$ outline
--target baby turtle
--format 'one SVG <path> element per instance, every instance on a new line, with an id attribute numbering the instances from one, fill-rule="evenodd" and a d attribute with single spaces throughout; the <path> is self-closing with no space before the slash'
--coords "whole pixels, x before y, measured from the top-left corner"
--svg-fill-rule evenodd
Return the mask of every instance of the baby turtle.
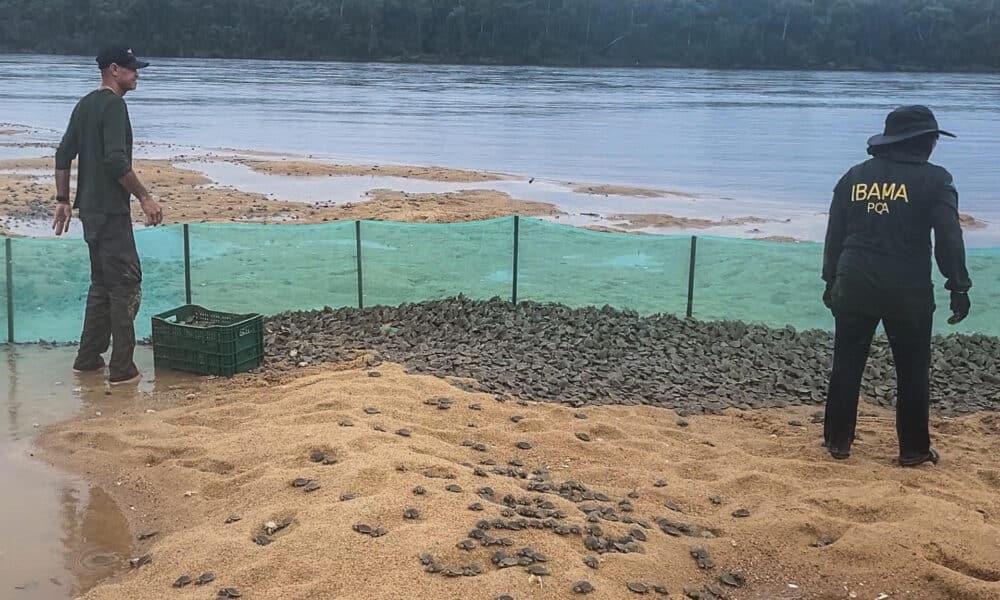
<path id="1" fill-rule="evenodd" d="M 228 517 L 227 517 L 224 522 L 226 524 L 231 524 L 237 522 L 241 520 L 241 516 L 232 515 Z"/>
<path id="2" fill-rule="evenodd" d="M 724 499 L 721 496 L 715 495 L 709 497 L 710 502 L 714 505 L 720 505 L 724 503 Z"/>
<path id="3" fill-rule="evenodd" d="M 310 453 L 309 460 L 315 463 L 321 463 L 326 460 L 326 456 L 324 452 L 320 450 L 316 449 Z"/>
<path id="4" fill-rule="evenodd" d="M 339 497 L 340 501 L 344 502 L 356 499 L 358 496 L 356 493 L 349 491 L 342 493 Z"/>
<path id="5" fill-rule="evenodd" d="M 261 546 L 266 546 L 272 543 L 273 539 L 269 535 L 263 534 L 259 534 L 252 539 L 257 544 Z"/>
<path id="6" fill-rule="evenodd" d="M 141 541 L 151 538 L 158 535 L 159 531 L 153 531 L 149 532 L 142 532 L 137 535 L 137 539 Z"/>
<path id="7" fill-rule="evenodd" d="M 642 582 L 637 581 L 633 581 L 626 584 L 627 589 L 632 592 L 638 594 L 645 594 L 649 593 L 650 589 L 648 585 Z"/>
<path id="8" fill-rule="evenodd" d="M 420 517 L 420 513 L 418 509 L 414 508 L 408 508 L 404 510 L 403 515 L 404 519 L 411 520 L 415 520 Z"/>
<path id="9" fill-rule="evenodd" d="M 481 467 L 475 467 L 473 472 L 476 476 L 483 477 L 488 477 L 488 474 L 486 470 Z"/>
<path id="10" fill-rule="evenodd" d="M 666 487 L 669 483 L 664 479 L 658 479 L 653 485 L 658 488 Z"/>
<path id="11" fill-rule="evenodd" d="M 342 427 L 353 427 L 353 422 L 349 419 L 341 419 L 343 420 L 338 421 L 338 425 Z"/>
<path id="12" fill-rule="evenodd" d="M 592 440 L 591 439 L 590 435 L 584 432 L 578 432 L 574 434 L 576 438 L 584 442 L 589 442 Z"/>
<path id="13" fill-rule="evenodd" d="M 186 575 L 182 575 L 173 582 L 172 587 L 179 588 L 185 587 L 193 582 L 193 580 L 190 576 Z"/>
<path id="14" fill-rule="evenodd" d="M 583 561 L 586 566 L 592 569 L 598 569 L 599 565 L 599 559 L 593 555 L 589 555 L 584 557 Z"/>
<path id="15" fill-rule="evenodd" d="M 321 486 L 319 482 L 315 481 L 311 481 L 302 488 L 304 492 L 309 493 L 318 490 Z"/>
<path id="16" fill-rule="evenodd" d="M 480 452 L 484 452 L 488 451 L 488 447 L 486 444 L 479 442 L 472 444 L 472 449 Z"/>
<path id="17" fill-rule="evenodd" d="M 466 539 L 456 544 L 456 547 L 463 550 L 470 551 L 475 548 L 475 542 L 470 539 Z"/>
<path id="18" fill-rule="evenodd" d="M 383 433 L 387 431 L 384 426 L 377 424 L 373 426 L 373 430 L 380 432 L 384 432 Z"/>
<path id="19" fill-rule="evenodd" d="M 573 415 L 577 419 L 584 420 L 589 418 L 587 414 L 582 412 L 578 412 Z"/>
<path id="20" fill-rule="evenodd" d="M 151 554 L 148 553 L 141 556 L 134 558 L 129 559 L 129 563 L 132 568 L 138 568 L 152 561 Z"/>
<path id="21" fill-rule="evenodd" d="M 378 371 L 376 370 L 372 370 L 367 373 L 369 377 L 376 378 L 381 377 L 382 374 Z"/>
<path id="22" fill-rule="evenodd" d="M 586 581 L 577 581 L 573 586 L 573 591 L 578 594 L 588 594 L 594 591 L 593 585 Z"/>
<path id="23" fill-rule="evenodd" d="M 300 488 L 304 487 L 312 481 L 310 479 L 302 478 L 296 478 L 290 482 L 291 487 Z"/>
<path id="24" fill-rule="evenodd" d="M 502 594 L 494 597 L 494 600 L 514 600 L 514 598 L 510 595 L 506 594 Z"/>
<path id="25" fill-rule="evenodd" d="M 525 418 L 523 415 L 513 415 L 509 418 L 513 423 L 517 423 L 521 421 Z"/>
<path id="26" fill-rule="evenodd" d="M 682 513 L 684 512 L 681 506 L 676 503 L 677 502 L 672 501 L 668 501 L 665 503 L 665 507 L 675 512 Z"/>
<path id="27" fill-rule="evenodd" d="M 535 564 L 537 565 L 532 565 L 527 568 L 527 572 L 532 575 L 539 576 L 547 576 L 551 575 L 551 571 L 543 565 L 539 565 Z"/>
<path id="28" fill-rule="evenodd" d="M 381 414 L 381 410 L 376 407 L 364 407 L 364 412 L 369 415 L 374 415 Z"/>
<path id="29" fill-rule="evenodd" d="M 217 599 L 232 599 L 239 598 L 243 595 L 238 588 L 230 587 L 219 589 L 217 596 Z"/>
<path id="30" fill-rule="evenodd" d="M 372 527 L 366 524 L 357 524 L 353 526 L 354 531 L 375 538 L 385 535 L 387 532 L 383 527 Z"/>
<path id="31" fill-rule="evenodd" d="M 400 436 L 405 437 L 411 437 L 412 433 L 410 429 L 403 428 L 398 430 L 395 433 Z"/>
<path id="32" fill-rule="evenodd" d="M 289 518 L 278 521 L 269 521 L 263 525 L 265 535 L 272 535 L 288 527 L 292 524 L 292 520 Z"/>
<path id="33" fill-rule="evenodd" d="M 426 566 L 434 563 L 434 559 L 432 555 L 428 553 L 424 552 L 419 555 L 418 557 L 422 565 Z"/>
<path id="34" fill-rule="evenodd" d="M 459 485 L 455 484 L 451 484 L 445 487 L 445 489 L 450 492 L 457 493 L 463 492 L 463 488 Z"/>
<path id="35" fill-rule="evenodd" d="M 531 443 L 527 441 L 522 440 L 517 442 L 516 442 L 515 446 L 519 449 L 524 450 L 529 450 L 533 447 Z"/>
<path id="36" fill-rule="evenodd" d="M 733 512 L 731 516 L 738 518 L 745 518 L 751 516 L 751 512 L 745 508 L 740 508 Z"/>
<path id="37" fill-rule="evenodd" d="M 413 495 L 422 495 L 426 494 L 426 491 L 424 487 L 419 485 L 415 487 L 414 487 L 412 491 Z"/>
<path id="38" fill-rule="evenodd" d="M 467 407 L 471 410 L 478 411 L 482 411 L 483 409 L 482 405 L 479 403 L 473 403 Z"/>
<path id="39" fill-rule="evenodd" d="M 724 584 L 733 587 L 741 587 L 744 582 L 744 578 L 740 573 L 724 572 L 718 576 L 718 580 Z"/>
<path id="40" fill-rule="evenodd" d="M 194 581 L 195 585 L 205 585 L 214 581 L 216 578 L 215 574 L 211 572 L 204 572 Z"/>
<path id="41" fill-rule="evenodd" d="M 484 510 L 484 508 L 482 504 L 478 502 L 474 502 L 468 506 L 469 510 L 478 512 Z"/>
<path id="42" fill-rule="evenodd" d="M 708 549 L 702 546 L 695 546 L 691 548 L 690 553 L 695 560 L 699 568 L 704 569 L 711 569 L 716 565 L 710 556 Z"/>

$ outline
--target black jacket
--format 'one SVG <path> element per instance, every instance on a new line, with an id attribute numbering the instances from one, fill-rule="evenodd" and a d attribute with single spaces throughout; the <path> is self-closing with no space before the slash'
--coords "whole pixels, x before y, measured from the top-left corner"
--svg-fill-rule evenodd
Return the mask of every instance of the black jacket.
<path id="1" fill-rule="evenodd" d="M 851 168 L 836 185 L 830 211 L 824 251 L 823 279 L 831 286 L 834 311 L 844 310 L 878 316 L 919 316 L 935 310 L 931 277 L 931 229 L 934 233 L 934 251 L 939 269 L 947 279 L 945 288 L 965 293 L 972 285 L 966 268 L 964 243 L 959 219 L 958 196 L 952 177 L 947 170 L 897 148 L 876 146 L 871 149 L 872 158 Z"/>

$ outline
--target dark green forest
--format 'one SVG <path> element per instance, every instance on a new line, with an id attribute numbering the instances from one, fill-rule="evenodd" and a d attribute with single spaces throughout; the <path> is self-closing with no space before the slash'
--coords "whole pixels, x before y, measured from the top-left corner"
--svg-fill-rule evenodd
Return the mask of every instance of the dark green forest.
<path id="1" fill-rule="evenodd" d="M 93 55 L 102 44 L 121 41 L 145 56 L 429 62 L 538 65 L 901 70 L 1000 71 L 1000 0 L 0 0 L 0 52 Z"/>

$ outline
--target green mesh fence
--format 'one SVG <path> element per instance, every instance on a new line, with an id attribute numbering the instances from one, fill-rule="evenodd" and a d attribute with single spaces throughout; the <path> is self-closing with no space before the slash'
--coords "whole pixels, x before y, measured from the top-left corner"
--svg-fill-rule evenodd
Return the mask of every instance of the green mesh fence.
<path id="1" fill-rule="evenodd" d="M 390 222 L 362 222 L 361 229 L 364 305 L 395 305 L 417 301 L 443 298 L 460 294 L 477 299 L 487 299 L 498 296 L 510 299 L 513 274 L 513 216 L 488 221 L 448 224 L 421 224 Z"/>
<path id="2" fill-rule="evenodd" d="M 516 275 L 518 300 L 557 302 L 572 306 L 605 305 L 646 313 L 686 314 L 691 238 L 684 236 L 629 235 L 590 231 L 535 219 L 506 217 L 487 221 L 453 224 L 410 224 L 366 221 L 303 225 L 199 224 L 189 226 L 192 302 L 215 310 L 272 314 L 284 311 L 359 305 L 358 241 L 361 248 L 362 299 L 365 306 L 402 304 L 463 294 L 473 298 L 511 298 Z M 704 320 L 735 319 L 777 326 L 832 329 L 833 319 L 821 302 L 822 284 L 819 275 L 823 246 L 708 237 L 698 238 L 693 295 L 693 317 Z M 78 340 L 89 282 L 89 257 L 83 240 L 11 239 L 15 342 Z M 135 328 L 140 338 L 150 335 L 150 316 L 185 303 L 183 227 L 173 226 L 136 232 L 136 239 L 143 267 L 143 303 Z M 968 250 L 968 262 L 974 283 L 972 315 L 957 327 L 946 325 L 948 296 L 936 274 L 939 307 L 934 331 L 1000 335 L 1000 248 Z M 6 284 L 0 304 L 0 329 L 7 340 Z"/>
<path id="3" fill-rule="evenodd" d="M 3 263 L 0 267 L 0 274 L 3 278 L 3 285 L 0 289 L 0 335 L 0 343 L 7 342 L 10 338 L 8 331 L 8 275 L 7 270 L 8 254 L 12 249 L 12 240 L 3 239 L 2 256 Z"/>
<path id="4" fill-rule="evenodd" d="M 686 308 L 690 237 L 614 234 L 564 226 L 541 220 L 520 219 L 518 277 L 519 299 L 563 303 L 571 306 L 606 305 L 648 313 L 665 312 L 683 314 Z"/>
<path id="5" fill-rule="evenodd" d="M 190 236 L 192 302 L 214 310 L 229 312 L 274 314 L 286 311 L 357 305 L 357 284 L 354 221 L 316 225 L 222 225 L 214 224 L 190 226 Z"/>
<path id="6" fill-rule="evenodd" d="M 821 301 L 824 284 L 820 277 L 822 262 L 822 244 L 794 244 L 729 238 L 699 237 L 697 247 L 694 317 L 705 320 L 739 320 L 779 325 L 789 325 L 801 329 L 817 328 L 833 329 L 833 317 Z"/>
<path id="7" fill-rule="evenodd" d="M 74 341 L 79 339 L 90 280 L 90 263 L 86 244 L 80 239 L 24 239 L 12 239 L 12 279 L 13 285 L 15 342 L 46 341 Z M 136 232 L 136 242 L 142 264 L 143 280 L 143 296 L 139 314 L 135 323 L 137 337 L 150 336 L 151 316 L 184 302 L 184 263 L 181 225 Z"/>

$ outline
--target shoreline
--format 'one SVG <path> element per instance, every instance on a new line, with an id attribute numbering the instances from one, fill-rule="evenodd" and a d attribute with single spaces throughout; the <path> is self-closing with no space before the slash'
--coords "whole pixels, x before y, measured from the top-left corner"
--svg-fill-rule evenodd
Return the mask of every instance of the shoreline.
<path id="1" fill-rule="evenodd" d="M 230 155 L 208 151 L 206 155 L 173 154 L 168 158 L 137 158 L 136 171 L 164 208 L 166 223 L 254 223 L 307 224 L 347 220 L 371 220 L 442 223 L 475 221 L 513 215 L 542 217 L 592 231 L 639 234 L 691 235 L 700 234 L 783 243 L 821 242 L 826 217 L 803 208 L 793 214 L 768 205 L 759 207 L 673 190 L 617 184 L 550 182 L 503 173 L 430 166 L 387 164 L 354 164 L 294 156 L 277 157 L 258 151 L 240 151 Z M 0 201 L 0 234 L 12 237 L 45 237 L 51 226 L 51 157 L 0 159 L 0 188 L 8 192 Z M 973 237 L 969 247 L 997 245 L 994 224 L 963 212 L 962 227 Z M 141 215 L 133 209 L 133 220 L 141 223 Z"/>
<path id="2" fill-rule="evenodd" d="M 912 65 L 899 65 L 879 69 L 864 68 L 860 65 L 831 66 L 818 65 L 797 67 L 789 66 L 733 66 L 729 67 L 709 66 L 684 66 L 672 63 L 647 63 L 639 64 L 635 62 L 616 64 L 586 65 L 568 62 L 530 63 L 507 61 L 494 61 L 420 60 L 416 57 L 388 57 L 377 60 L 341 58 L 324 58 L 320 59 L 265 57 L 242 58 L 238 57 L 152 56 L 152 59 L 166 58 L 172 60 L 240 60 L 266 62 L 331 63 L 470 67 L 470 66 L 493 67 L 553 68 L 579 70 L 619 69 L 634 70 L 698 70 L 718 72 L 730 72 L 753 71 L 799 73 L 805 72 L 858 73 L 952 74 L 971 74 L 992 75 L 1000 73 L 1000 69 L 990 69 L 982 65 L 969 69 L 929 69 Z M 0 55 L 17 56 L 44 56 L 92 58 L 88 55 L 39 53 L 25 50 L 9 50 L 0 50 Z"/>

